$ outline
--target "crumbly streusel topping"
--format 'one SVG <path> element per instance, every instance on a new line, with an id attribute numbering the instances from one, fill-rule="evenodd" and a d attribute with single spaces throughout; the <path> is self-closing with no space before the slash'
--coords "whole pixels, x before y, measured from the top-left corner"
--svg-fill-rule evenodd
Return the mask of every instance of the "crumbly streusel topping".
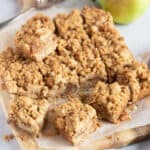
<path id="1" fill-rule="evenodd" d="M 118 71 L 117 78 L 118 82 L 122 84 L 128 85 L 130 89 L 131 93 L 131 99 L 130 97 L 131 102 L 137 102 L 135 101 L 139 100 L 140 92 L 142 92 L 142 90 L 143 84 L 147 84 L 147 89 L 149 89 L 148 84 L 150 85 L 150 71 L 148 70 L 148 66 L 146 64 L 142 63 L 134 62 L 132 65 L 126 66 L 122 68 Z M 145 86 L 146 88 L 146 85 Z"/>
<path id="2" fill-rule="evenodd" d="M 89 98 L 87 102 L 88 103 L 95 107 L 99 114 L 100 114 L 101 118 L 103 118 L 113 122 L 117 122 L 121 114 L 125 108 L 127 104 L 130 99 L 130 92 L 128 86 L 122 85 L 116 82 L 109 84 L 99 81 L 96 85 L 94 89 L 93 89 Z"/>
<path id="3" fill-rule="evenodd" d="M 86 137 L 87 136 L 92 132 L 96 130 L 99 126 L 100 125 L 98 121 L 95 109 L 90 106 L 91 105 L 81 103 L 81 101 L 77 99 L 72 99 L 67 102 L 61 105 L 54 109 L 55 118 L 55 122 L 56 126 L 61 133 L 65 135 L 66 138 L 74 144 L 80 144 L 77 142 L 80 142 L 84 136 L 83 135 L 84 133 Z M 90 128 L 88 128 L 89 125 Z M 87 125 L 88 123 L 88 126 Z M 78 140 L 79 139 L 81 140 Z"/>
<path id="4" fill-rule="evenodd" d="M 110 88 L 110 84 L 117 81 L 123 86 L 129 87 L 131 95 L 130 101 L 135 101 L 135 99 L 139 99 L 140 90 L 150 89 L 149 85 L 150 79 L 150 74 L 146 65 L 138 64 L 140 65 L 133 65 L 138 63 L 137 62 L 130 52 L 123 38 L 116 29 L 110 14 L 100 9 L 85 7 L 81 11 L 75 10 L 68 14 L 60 14 L 55 17 L 54 21 L 43 15 L 37 15 L 27 22 L 17 34 L 16 43 L 20 45 L 16 48 L 20 48 L 26 50 L 22 44 L 33 45 L 35 44 L 34 39 L 39 39 L 49 31 L 56 35 L 57 45 L 56 50 L 52 52 L 40 61 L 36 61 L 24 56 L 14 49 L 9 48 L 0 54 L 0 77 L 2 81 L 1 83 L 2 88 L 7 90 L 9 93 L 28 96 L 34 98 L 43 98 L 47 99 L 65 92 L 71 87 L 80 89 L 80 86 L 90 82 L 91 81 L 96 83 L 99 80 L 105 84 Z M 38 46 L 36 45 L 27 50 L 35 52 Z M 128 96 L 129 92 L 125 93 L 121 92 L 124 96 Z M 103 96 L 107 97 L 107 91 Z M 121 102 L 119 93 L 118 92 L 119 99 Z M 150 91 L 146 94 L 149 95 Z"/>
<path id="5" fill-rule="evenodd" d="M 62 93 L 65 89 L 65 84 L 69 83 L 76 84 L 78 83 L 78 79 L 76 74 L 72 70 L 72 73 L 69 68 L 59 60 L 58 56 L 54 55 L 51 55 L 48 57 L 42 62 L 43 61 L 37 62 L 32 60 L 24 57 L 20 54 L 15 53 L 12 48 L 8 48 L 7 50 L 2 53 L 1 52 L 0 63 L 1 67 L 0 74 L 3 86 L 3 88 L 7 90 L 8 92 L 12 94 L 23 95 L 29 96 L 35 98 L 41 97 L 42 98 L 47 98 L 54 95 L 59 92 Z"/>
<path id="6" fill-rule="evenodd" d="M 20 97 L 16 97 L 11 104 L 11 108 L 9 114 L 9 122 L 15 124 L 13 125 L 17 125 L 20 128 L 31 133 L 35 135 L 38 135 L 42 127 L 43 127 L 45 116 L 49 106 L 49 103 L 44 99 L 37 99 L 39 100 L 28 98 L 30 97 L 22 96 L 18 96 Z"/>
<path id="7" fill-rule="evenodd" d="M 56 43 L 54 39 L 54 35 L 53 32 L 55 31 L 55 27 L 53 21 L 47 16 L 45 16 L 41 14 L 37 14 L 31 19 L 27 21 L 27 23 L 22 26 L 21 30 L 17 32 L 15 40 L 15 43 L 17 50 L 23 54 L 28 55 L 26 56 L 30 57 L 34 56 L 37 53 L 41 51 L 42 48 L 47 49 L 47 47 L 50 49 L 50 45 L 49 48 L 47 45 L 51 42 L 52 50 L 53 48 L 55 51 Z M 48 55 L 50 53 L 46 52 L 44 52 Z M 54 41 L 52 42 L 50 41 Z M 55 46 L 52 46 L 53 45 Z"/>

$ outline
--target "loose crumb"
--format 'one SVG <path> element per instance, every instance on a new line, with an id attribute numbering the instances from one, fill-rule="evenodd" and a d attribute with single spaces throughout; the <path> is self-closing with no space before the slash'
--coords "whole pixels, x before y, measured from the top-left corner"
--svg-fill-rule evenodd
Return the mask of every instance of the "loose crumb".
<path id="1" fill-rule="evenodd" d="M 128 112 L 124 111 L 121 115 L 119 119 L 119 121 L 126 121 L 131 119 L 131 117 Z"/>
<path id="2" fill-rule="evenodd" d="M 7 134 L 9 135 L 5 135 L 4 134 L 3 139 L 8 142 L 14 139 L 14 135 L 12 134 Z"/>

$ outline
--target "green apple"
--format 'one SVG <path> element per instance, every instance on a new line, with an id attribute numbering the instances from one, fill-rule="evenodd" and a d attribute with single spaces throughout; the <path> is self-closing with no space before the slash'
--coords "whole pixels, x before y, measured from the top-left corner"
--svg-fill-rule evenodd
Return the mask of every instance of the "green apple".
<path id="1" fill-rule="evenodd" d="M 114 22 L 122 24 L 127 24 L 132 22 L 138 18 L 138 17 L 142 15 L 149 6 L 150 4 L 150 0 L 98 0 L 103 9 L 107 10 L 107 11 L 111 12 L 112 15 L 114 19 Z"/>

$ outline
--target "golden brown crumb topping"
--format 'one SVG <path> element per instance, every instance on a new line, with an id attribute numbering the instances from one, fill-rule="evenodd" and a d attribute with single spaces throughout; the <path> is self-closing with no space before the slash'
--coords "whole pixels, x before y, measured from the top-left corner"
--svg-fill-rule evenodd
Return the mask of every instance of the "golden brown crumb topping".
<path id="1" fill-rule="evenodd" d="M 35 93 L 42 96 L 41 91 L 46 95 L 46 93 L 51 93 L 56 94 L 58 89 L 63 92 L 68 84 L 72 84 L 78 87 L 81 83 L 83 84 L 89 80 L 94 79 L 106 81 L 111 82 L 115 79 L 118 69 L 130 64 L 135 60 L 130 53 L 123 39 L 115 28 L 112 22 L 111 16 L 102 10 L 95 8 L 89 8 L 85 7 L 81 12 L 78 10 L 72 11 L 69 15 L 65 14 L 60 14 L 54 19 L 56 24 L 57 32 L 57 48 L 54 52 L 47 56 L 44 60 L 40 62 L 36 62 L 20 55 L 15 53 L 9 54 L 11 58 L 7 58 L 7 62 L 13 66 L 17 64 L 22 69 L 18 70 L 15 68 L 10 68 L 7 72 L 7 79 L 5 74 L 4 76 L 6 81 L 11 80 L 11 82 L 6 82 L 5 86 L 10 92 L 22 94 Z M 28 28 L 32 21 L 36 21 L 41 20 L 46 26 L 50 26 L 46 18 L 42 21 L 43 16 L 40 17 L 36 16 L 33 19 L 29 20 L 27 24 L 22 28 Z M 4 54 L 2 52 L 1 56 L 3 63 L 3 70 L 4 70 L 8 67 Z M 93 17 L 93 21 L 101 21 L 96 23 L 91 23 Z M 61 32 L 66 32 L 62 35 Z M 53 29 L 54 31 L 54 27 L 49 27 Z M 90 23 L 93 26 L 89 26 Z M 87 28 L 89 29 L 87 32 Z"/>
<path id="2" fill-rule="evenodd" d="M 82 15 L 85 22 L 85 27 L 89 28 L 94 26 L 99 28 L 100 27 L 104 24 L 113 24 L 113 19 L 111 15 L 109 15 L 111 14 L 101 9 L 86 7 L 84 7 L 81 12 L 81 16 Z"/>
<path id="3" fill-rule="evenodd" d="M 55 27 L 53 21 L 48 17 L 41 14 L 37 14 L 24 25 L 22 26 L 21 30 L 17 32 L 15 41 L 16 47 L 18 50 L 20 52 L 30 57 L 33 56 L 39 52 L 42 51 L 48 55 L 49 53 L 45 49 L 51 49 L 51 46 L 53 50 L 55 50 L 56 44 L 55 39 L 54 41 L 54 36 L 53 31 L 54 33 Z M 51 44 L 52 45 L 48 46 L 50 42 Z M 39 54 L 42 55 L 42 53 Z M 52 41 L 54 42 L 51 42 Z M 44 51 L 43 49 L 44 48 Z"/>
<path id="4" fill-rule="evenodd" d="M 130 89 L 131 93 L 131 99 L 129 99 L 133 102 L 136 102 L 139 98 L 140 93 L 142 89 L 143 84 L 145 84 L 146 82 L 147 86 L 150 82 L 150 71 L 148 69 L 147 65 L 143 63 L 142 63 L 135 62 L 135 63 L 131 64 L 133 65 L 127 66 L 118 71 L 117 78 L 118 82 L 120 82 L 122 84 L 128 85 Z M 146 88 L 149 89 L 149 87 Z"/>
<path id="5" fill-rule="evenodd" d="M 55 114 L 55 122 L 56 126 L 61 133 L 64 134 L 65 137 L 74 144 L 79 144 L 83 139 L 81 138 L 85 138 L 90 133 L 94 131 L 99 127 L 99 123 L 97 119 L 96 112 L 90 105 L 86 104 L 82 104 L 79 100 L 75 99 L 73 99 L 59 106 L 54 110 Z M 87 128 L 87 124 L 89 125 Z"/>
<path id="6" fill-rule="evenodd" d="M 20 95 L 28 95 L 33 98 L 42 97 L 48 98 L 48 97 L 53 95 L 64 90 L 65 88 L 65 84 L 68 82 L 73 83 L 77 83 L 78 81 L 77 75 L 73 72 L 69 72 L 71 71 L 64 64 L 60 62 L 58 57 L 53 55 L 48 57 L 43 61 L 37 62 L 27 58 L 25 58 L 21 55 L 14 52 L 13 53 L 13 49 L 7 49 L 7 50 L 2 53 L 1 52 L 0 62 L 1 68 L 0 75 L 2 80 L 3 88 L 7 90 L 10 93 Z M 56 90 L 61 89 L 58 91 Z"/>
<path id="7" fill-rule="evenodd" d="M 55 21 L 58 32 L 59 35 L 64 36 L 64 34 L 67 34 L 68 30 L 75 30 L 79 28 L 79 29 L 83 27 L 83 20 L 80 14 L 80 11 L 79 10 L 75 10 L 73 11 L 69 14 L 68 15 L 66 14 L 60 14 L 56 16 Z"/>
<path id="8" fill-rule="evenodd" d="M 54 21 L 43 15 L 37 15 L 28 21 L 17 34 L 15 39 L 16 49 L 9 48 L 0 54 L 0 68 L 1 88 L 5 89 L 8 92 L 19 96 L 28 97 L 27 99 L 32 99 L 31 106 L 34 105 L 38 107 L 38 101 L 34 99 L 40 99 L 53 100 L 53 98 L 62 94 L 70 92 L 71 89 L 82 92 L 81 88 L 82 86 L 83 91 L 86 84 L 90 90 L 91 85 L 95 87 L 90 94 L 90 104 L 98 111 L 98 115 L 112 122 L 116 122 L 124 110 L 128 102 L 135 101 L 150 94 L 150 72 L 145 64 L 139 64 L 135 58 L 133 57 L 124 40 L 124 39 L 116 29 L 114 25 L 110 14 L 100 9 L 86 7 L 81 10 L 75 10 L 67 14 L 60 14 L 55 17 Z M 89 118 L 95 118 L 87 130 L 87 131 L 94 130 L 92 127 L 96 128 L 93 124 L 97 119 L 95 116 L 95 110 L 88 105 L 84 105 L 78 101 L 65 103 L 60 110 L 58 106 L 58 111 L 63 117 L 59 116 L 57 127 L 74 143 L 81 140 L 73 137 L 73 132 L 83 123 L 84 129 L 86 128 L 84 124 L 88 124 Z M 20 105 L 24 105 L 22 111 L 27 110 L 28 112 L 28 105 L 23 101 L 25 104 L 16 100 L 12 106 L 12 110 L 18 115 L 14 110 Z M 30 131 L 34 125 L 37 131 L 39 127 L 36 122 L 28 126 Z M 26 124 L 28 121 L 21 116 L 20 124 Z M 72 119 L 75 121 L 72 128 L 68 129 Z M 29 58 L 34 57 L 41 60 L 40 62 Z M 66 114 L 67 117 L 71 113 L 73 118 L 69 117 L 63 118 Z M 64 127 L 64 122 L 68 122 L 68 127 Z M 41 114 L 35 111 L 36 117 Z M 17 52 L 21 51 L 25 56 Z M 30 118 L 30 113 L 26 116 Z M 85 122 L 81 119 L 86 120 Z"/>
<path id="9" fill-rule="evenodd" d="M 63 117 L 71 115 L 69 116 L 72 117 L 76 117 L 78 118 L 74 120 L 77 121 L 78 121 L 83 119 L 87 117 L 91 117 L 95 115 L 96 113 L 94 109 L 90 106 L 87 104 L 85 104 L 85 105 L 80 102 L 82 101 L 76 100 L 69 100 L 69 101 L 65 103 L 62 105 L 58 106 L 55 110 L 55 112 L 56 116 L 60 117 L 64 118 Z M 77 116 L 79 112 L 80 116 Z M 67 120 L 67 117 L 66 118 Z"/>
<path id="10" fill-rule="evenodd" d="M 130 99 L 130 92 L 128 86 L 120 85 L 116 82 L 115 82 L 111 84 L 107 84 L 103 82 L 99 81 L 96 85 L 92 92 L 90 97 L 87 103 L 92 104 L 93 107 L 96 108 L 96 109 L 102 118 L 106 119 L 113 122 L 117 122 L 121 114 L 124 110 L 127 104 Z"/>
<path id="11" fill-rule="evenodd" d="M 45 100 L 44 99 L 42 100 L 31 99 L 31 98 L 23 96 L 19 96 L 21 97 L 16 97 L 14 101 L 11 104 L 11 108 L 9 114 L 9 123 L 15 124 L 16 125 L 20 128 L 31 133 L 38 136 L 39 132 L 43 126 L 46 113 L 48 109 L 49 105 L 49 103 Z"/>

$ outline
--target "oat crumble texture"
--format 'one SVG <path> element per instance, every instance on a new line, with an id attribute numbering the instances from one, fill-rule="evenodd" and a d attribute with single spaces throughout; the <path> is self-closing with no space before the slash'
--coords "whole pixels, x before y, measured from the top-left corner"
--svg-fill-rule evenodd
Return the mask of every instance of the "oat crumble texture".
<path id="1" fill-rule="evenodd" d="M 100 125 L 98 120 L 97 117 L 95 109 L 91 107 L 91 106 L 87 104 L 83 104 L 77 99 L 73 99 L 59 106 L 54 110 L 55 114 L 55 124 L 58 129 L 66 138 L 69 141 L 73 144 L 76 145 L 80 143 L 82 141 L 91 133 L 95 131 L 99 126 Z"/>
<path id="2" fill-rule="evenodd" d="M 81 95 L 85 95 L 83 103 L 76 99 L 72 99 L 62 105 L 58 106 L 55 110 L 56 119 L 55 121 L 55 125 L 58 129 L 71 143 L 75 144 L 79 143 L 98 128 L 97 114 L 102 119 L 115 123 L 119 121 L 119 119 L 124 120 L 129 117 L 125 110 L 128 104 L 134 103 L 146 96 L 150 95 L 150 71 L 146 64 L 137 61 L 132 54 L 126 44 L 124 39 L 116 29 L 111 15 L 103 10 L 96 8 L 85 7 L 81 10 L 74 10 L 67 14 L 59 14 L 51 20 L 47 15 L 37 14 L 25 23 L 17 33 L 15 37 L 15 44 L 16 48 L 8 48 L 0 53 L 0 88 L 17 97 L 11 102 L 11 105 L 9 115 L 9 122 L 26 131 L 35 135 L 39 134 L 44 124 L 44 120 L 50 103 L 58 98 L 71 93 L 72 91 L 75 96 L 81 98 Z M 88 89 L 88 93 L 81 93 Z"/>
<path id="3" fill-rule="evenodd" d="M 120 70 L 118 72 L 117 76 L 117 80 L 122 84 L 128 85 L 130 89 L 131 93 L 131 97 L 130 100 L 131 102 L 135 102 L 144 97 L 149 95 L 150 91 L 150 70 L 149 70 L 147 65 L 143 63 L 136 62 L 131 65 L 127 66 L 126 66 Z"/>
<path id="4" fill-rule="evenodd" d="M 128 86 L 121 85 L 116 82 L 109 84 L 99 81 L 96 85 L 95 87 L 91 93 L 90 97 L 88 101 L 88 103 L 92 105 L 97 111 L 98 112 L 100 117 L 104 119 L 106 119 L 112 122 L 117 122 L 121 114 L 124 110 L 127 105 L 127 104 L 130 99 L 130 92 Z"/>
<path id="5" fill-rule="evenodd" d="M 27 21 L 27 23 L 22 26 L 21 30 L 17 32 L 15 40 L 15 43 L 17 50 L 26 56 L 33 58 L 34 58 L 37 60 L 41 60 L 46 57 L 49 53 L 53 52 L 56 48 L 56 41 L 54 33 L 55 29 L 55 27 L 51 19 L 48 17 L 41 14 L 37 14 L 31 19 Z"/>
<path id="6" fill-rule="evenodd" d="M 32 99 L 28 97 L 22 96 L 18 97 L 17 97 L 12 101 L 11 106 L 11 108 L 9 114 L 9 123 L 11 123 L 24 130 L 35 135 L 38 135 L 44 124 L 45 115 L 46 115 L 48 109 L 49 103 L 45 100 L 40 100 Z"/>

